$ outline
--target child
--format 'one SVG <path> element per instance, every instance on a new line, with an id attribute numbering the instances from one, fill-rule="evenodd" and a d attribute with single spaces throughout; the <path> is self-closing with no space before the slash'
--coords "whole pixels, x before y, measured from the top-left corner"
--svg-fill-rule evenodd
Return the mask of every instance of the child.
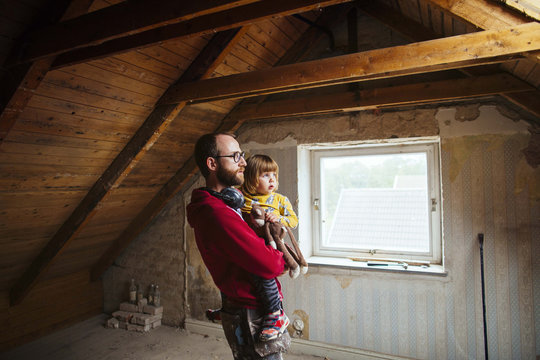
<path id="1" fill-rule="evenodd" d="M 278 187 L 278 164 L 267 155 L 253 155 L 247 161 L 247 165 L 244 172 L 244 182 L 241 188 L 245 198 L 245 205 L 241 210 L 246 217 L 251 212 L 252 204 L 256 203 L 265 210 L 265 220 L 269 222 L 278 222 L 288 227 L 295 228 L 299 222 L 290 202 L 285 196 L 275 192 Z M 264 279 L 254 276 L 256 291 L 265 308 L 266 314 L 260 336 L 260 341 L 268 341 L 274 339 L 288 327 L 289 320 L 282 309 L 280 296 L 275 279 Z"/>

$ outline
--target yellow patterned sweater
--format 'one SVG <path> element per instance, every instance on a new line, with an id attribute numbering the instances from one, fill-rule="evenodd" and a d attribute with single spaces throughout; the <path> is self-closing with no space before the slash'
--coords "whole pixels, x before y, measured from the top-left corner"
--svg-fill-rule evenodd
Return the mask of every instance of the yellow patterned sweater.
<path id="1" fill-rule="evenodd" d="M 240 210 L 244 213 L 251 213 L 252 204 L 255 203 L 261 206 L 265 212 L 272 212 L 278 216 L 280 223 L 291 228 L 296 228 L 298 224 L 298 219 L 289 200 L 286 196 L 274 192 L 267 195 L 252 195 L 245 193 L 243 194 L 245 198 L 245 206 Z"/>

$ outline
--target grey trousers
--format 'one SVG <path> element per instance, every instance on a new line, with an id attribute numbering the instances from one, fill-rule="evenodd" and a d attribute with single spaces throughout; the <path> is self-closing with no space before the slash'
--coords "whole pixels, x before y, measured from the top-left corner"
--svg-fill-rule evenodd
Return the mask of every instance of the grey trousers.
<path id="1" fill-rule="evenodd" d="M 275 340 L 264 342 L 258 341 L 258 333 L 263 321 L 263 313 L 255 309 L 223 307 L 221 313 L 222 326 L 235 360 L 253 360 L 257 359 L 278 360 L 283 360 L 282 353 L 287 351 L 290 346 L 291 340 L 287 331 Z"/>

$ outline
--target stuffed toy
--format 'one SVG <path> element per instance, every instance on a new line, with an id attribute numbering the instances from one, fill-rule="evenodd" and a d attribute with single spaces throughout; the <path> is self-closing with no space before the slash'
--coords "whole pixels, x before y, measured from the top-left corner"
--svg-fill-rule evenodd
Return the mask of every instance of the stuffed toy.
<path id="1" fill-rule="evenodd" d="M 289 267 L 289 274 L 291 278 L 296 278 L 300 273 L 305 274 L 308 270 L 308 265 L 304 258 L 293 234 L 289 227 L 287 227 L 279 223 L 274 223 L 265 221 L 265 211 L 257 204 L 253 204 L 250 216 L 252 227 L 254 228 L 258 235 L 265 239 L 266 243 L 283 253 L 283 257 L 287 266 Z M 284 239 L 288 232 L 292 246 L 285 242 Z"/>

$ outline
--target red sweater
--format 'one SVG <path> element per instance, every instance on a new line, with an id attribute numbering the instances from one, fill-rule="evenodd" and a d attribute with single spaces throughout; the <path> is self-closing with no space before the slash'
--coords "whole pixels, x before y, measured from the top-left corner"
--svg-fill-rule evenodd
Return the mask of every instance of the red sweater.
<path id="1" fill-rule="evenodd" d="M 258 307 L 260 303 L 257 299 L 251 278 L 251 273 L 266 279 L 272 279 L 284 272 L 284 262 L 282 253 L 265 244 L 264 240 L 256 235 L 255 233 L 242 218 L 240 214 L 228 206 L 221 200 L 200 189 L 193 190 L 191 203 L 187 207 L 187 218 L 189 223 L 194 230 L 198 249 L 217 287 L 231 300 L 241 305 L 252 308 Z M 281 284 L 276 280 L 279 289 Z"/>

